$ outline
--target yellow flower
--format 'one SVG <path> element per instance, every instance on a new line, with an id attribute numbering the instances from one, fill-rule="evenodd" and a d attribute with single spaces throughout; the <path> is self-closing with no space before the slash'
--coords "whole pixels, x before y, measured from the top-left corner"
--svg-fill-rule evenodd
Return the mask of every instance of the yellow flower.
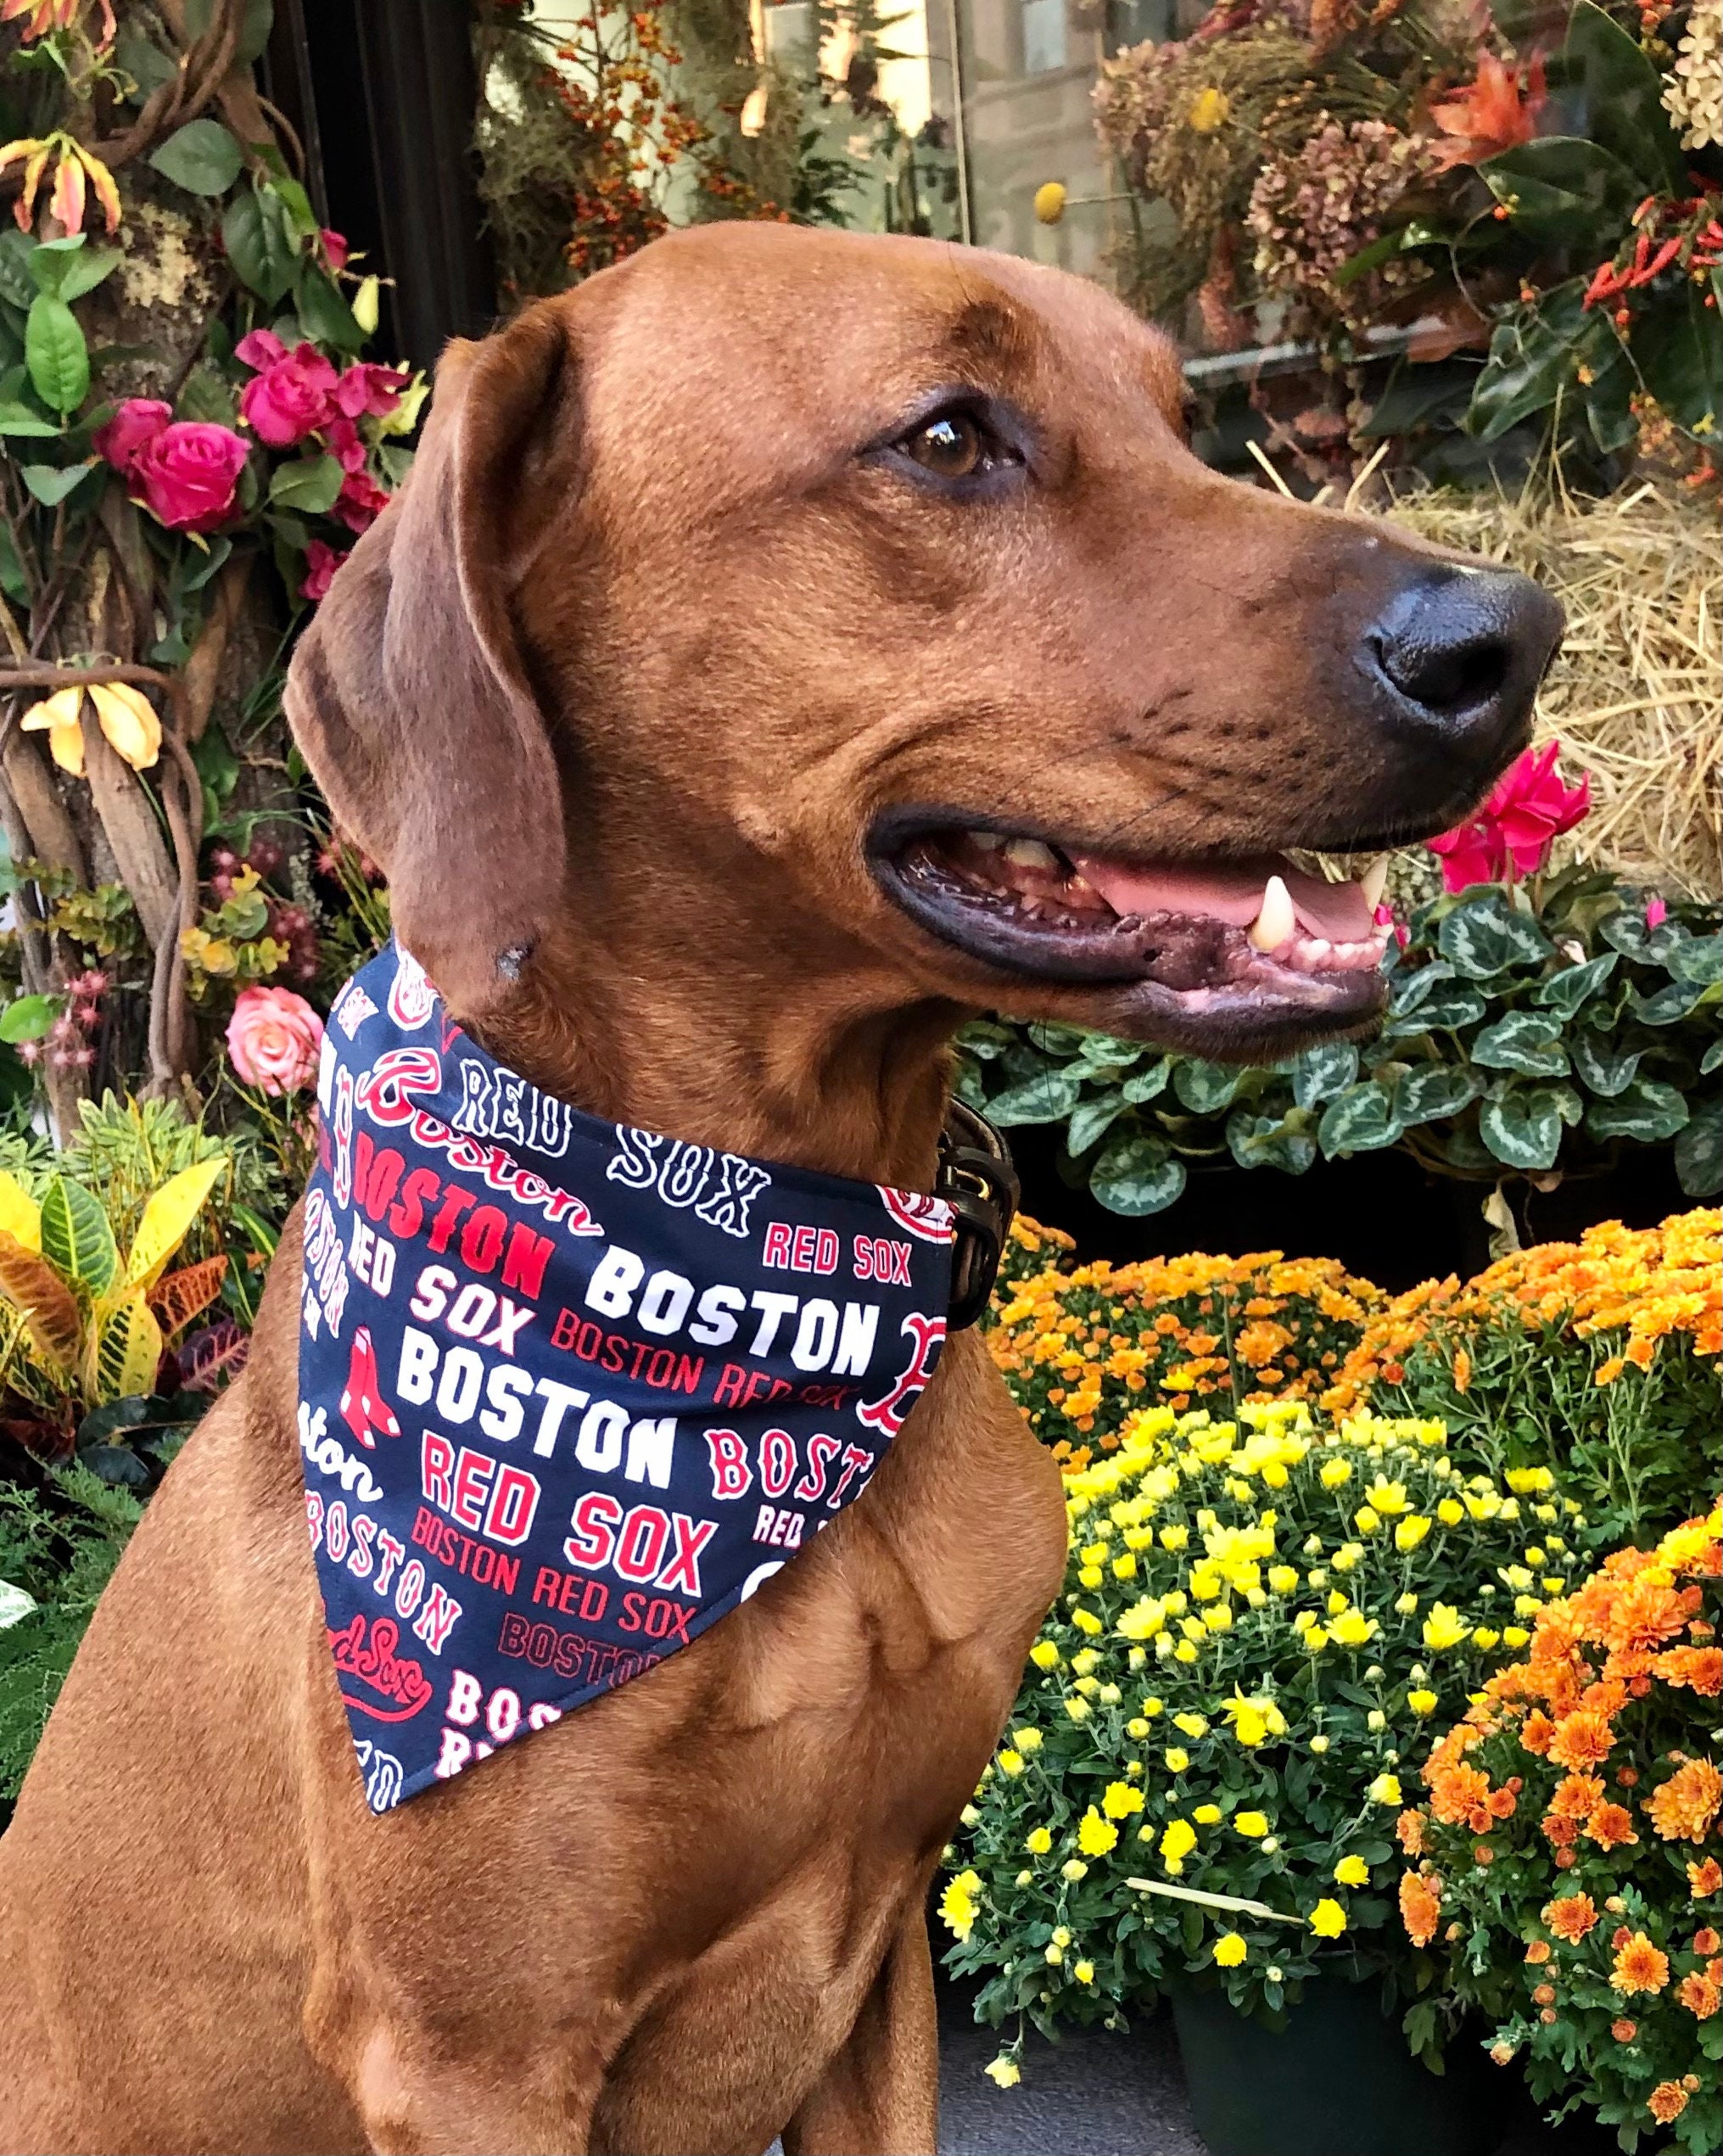
<path id="1" fill-rule="evenodd" d="M 1186 1820 L 1177 1817 L 1168 1823 L 1162 1834 L 1160 1847 L 1160 1855 L 1169 1871 L 1182 1868 L 1183 1860 L 1196 1848 L 1198 1838 L 1194 1828 Z"/>
<path id="2" fill-rule="evenodd" d="M 1038 1728 L 1028 1726 L 1010 1732 L 1013 1746 L 1021 1753 L 1028 1754 L 1038 1750 L 1042 1746 L 1043 1739 L 1043 1732 Z"/>
<path id="3" fill-rule="evenodd" d="M 1309 1919 L 1310 1927 L 1320 1938 L 1334 1939 L 1341 1935 L 1347 1929 L 1347 1920 L 1343 1907 L 1332 1898 L 1324 1897 L 1318 1901 Z"/>
<path id="4" fill-rule="evenodd" d="M 155 710 L 140 688 L 118 682 L 70 687 L 59 691 L 26 710 L 20 722 L 23 731 L 48 731 L 50 753 L 54 761 L 72 776 L 84 776 L 85 753 L 81 716 L 82 699 L 87 692 L 104 737 L 119 755 L 137 771 L 150 768 L 159 759 L 161 727 Z"/>
<path id="5" fill-rule="evenodd" d="M 1362 1545 L 1353 1543 L 1347 1543 L 1336 1550 L 1331 1560 L 1334 1569 L 1341 1572 L 1351 1571 L 1362 1560 L 1364 1552 Z"/>
<path id="6" fill-rule="evenodd" d="M 1407 1694 L 1407 1705 L 1418 1716 L 1426 1717 L 1435 1712 L 1439 1702 L 1437 1694 L 1427 1689 L 1415 1689 Z"/>
<path id="7" fill-rule="evenodd" d="M 1079 1696 L 1066 1697 L 1064 1703 L 1065 1711 L 1073 1722 L 1082 1722 L 1089 1717 L 1091 1711 L 1088 1700 Z"/>
<path id="8" fill-rule="evenodd" d="M 1216 1941 L 1213 1954 L 1214 1963 L 1223 1968 L 1233 1968 L 1242 1964 L 1247 1957 L 1248 1949 L 1246 1942 L 1241 1935 L 1234 1932 L 1228 1932 Z"/>
<path id="9" fill-rule="evenodd" d="M 1084 1606 L 1079 1605 L 1071 1611 L 1071 1622 L 1081 1631 L 1091 1636 L 1099 1635 L 1104 1628 L 1102 1620 L 1094 1612 Z"/>
<path id="10" fill-rule="evenodd" d="M 22 731 L 48 731 L 50 753 L 54 762 L 73 776 L 82 777 L 84 770 L 84 746 L 80 718 L 83 692 L 76 686 L 60 690 L 28 708 L 20 721 Z"/>
<path id="11" fill-rule="evenodd" d="M 1147 1737 L 1150 1733 L 1150 1725 L 1146 1719 L 1139 1716 L 1130 1719 L 1126 1725 L 1127 1733 L 1134 1739 L 1139 1740 Z"/>
<path id="12" fill-rule="evenodd" d="M 1078 1677 L 1088 1677 L 1099 1664 L 1101 1658 L 1097 1651 L 1089 1648 L 1081 1649 L 1071 1658 L 1071 1667 Z"/>
<path id="13" fill-rule="evenodd" d="M 1353 1515 L 1355 1523 L 1361 1532 L 1372 1532 L 1382 1524 L 1381 1518 L 1378 1512 L 1370 1505 L 1367 1504 L 1359 1508 Z"/>
<path id="14" fill-rule="evenodd" d="M 1067 189 L 1058 181 L 1049 181 L 1038 188 L 1032 199 L 1033 212 L 1038 221 L 1047 225 L 1055 225 L 1062 220 L 1067 199 Z"/>
<path id="15" fill-rule="evenodd" d="M 1269 1830 L 1269 1823 L 1265 1814 L 1257 1810 L 1246 1810 L 1235 1813 L 1232 1823 L 1235 1831 L 1248 1839 L 1259 1840 L 1267 1835 Z"/>
<path id="16" fill-rule="evenodd" d="M 1000 1751 L 997 1757 L 997 1765 L 1003 1774 L 1013 1778 L 1019 1776 L 1024 1772 L 1026 1762 L 1021 1754 L 1015 1750 L 1008 1748 Z"/>
<path id="17" fill-rule="evenodd" d="M 1080 1960 L 1073 1965 L 1072 1974 L 1078 1982 L 1084 1984 L 1091 1984 L 1094 1977 L 1094 1963 L 1087 1960 Z"/>
<path id="18" fill-rule="evenodd" d="M 1407 1513 L 1410 1509 L 1407 1494 L 1404 1482 L 1379 1478 L 1366 1492 L 1366 1502 L 1382 1515 L 1392 1517 Z"/>
<path id="19" fill-rule="evenodd" d="M 1072 1934 L 1067 1927 L 1060 1925 L 1054 1929 L 1051 1935 L 1053 1943 L 1061 1947 L 1068 1947 L 1072 1942 Z"/>
<path id="20" fill-rule="evenodd" d="M 1113 1560 L 1111 1568 L 1115 1576 L 1121 1580 L 1127 1581 L 1137 1577 L 1138 1567 L 1135 1555 L 1128 1552 Z"/>
<path id="21" fill-rule="evenodd" d="M 1342 1645 L 1351 1647 L 1362 1646 L 1377 1636 L 1380 1627 L 1374 1620 L 1365 1617 L 1362 1612 L 1356 1610 L 1350 1610 L 1334 1620 L 1329 1630 L 1334 1639 Z"/>
<path id="22" fill-rule="evenodd" d="M 1206 1717 L 1194 1712 L 1182 1712 L 1172 1716 L 1173 1725 L 1187 1736 L 1194 1739 L 1200 1739 L 1207 1733 L 1209 1726 Z"/>
<path id="23" fill-rule="evenodd" d="M 1203 134 L 1213 134 L 1225 124 L 1230 114 L 1231 101 L 1225 90 L 1211 86 L 1201 89 L 1187 112 L 1187 123 L 1193 131 Z"/>
<path id="24" fill-rule="evenodd" d="M 1189 1755 L 1181 1746 L 1167 1749 L 1163 1756 L 1165 1763 L 1168 1770 L 1174 1773 L 1182 1773 L 1188 1769 L 1189 1763 Z"/>
<path id="25" fill-rule="evenodd" d="M 1058 1647 L 1051 1641 L 1039 1640 L 1030 1649 L 1030 1660 L 1043 1671 L 1051 1670 L 1060 1665 L 1060 1655 Z"/>
<path id="26" fill-rule="evenodd" d="M 1172 1553 L 1181 1551 L 1189 1544 L 1189 1530 L 1183 1526 L 1170 1526 L 1161 1529 L 1159 1537 L 1162 1548 Z"/>
<path id="27" fill-rule="evenodd" d="M 1068 1882 L 1079 1883 L 1087 1874 L 1088 1867 L 1080 1859 L 1072 1858 L 1067 1861 L 1061 1868 L 1061 1874 Z"/>
<path id="28" fill-rule="evenodd" d="M 980 1907 L 978 1899 L 982 1884 L 977 1872 L 967 1868 L 954 1876 L 947 1884 L 939 1903 L 939 1913 L 960 1941 L 967 1941 Z"/>
<path id="29" fill-rule="evenodd" d="M 1062 1963 L 1064 1957 L 1062 1949 L 1055 1944 L 1049 1942 L 1044 1951 L 1043 1959 L 1048 1965 L 1056 1967 Z"/>
<path id="30" fill-rule="evenodd" d="M 1157 1696 L 1149 1695 L 1144 1698 L 1142 1703 L 1142 1712 L 1144 1716 L 1152 1719 L 1161 1715 L 1164 1711 L 1164 1701 Z"/>
<path id="31" fill-rule="evenodd" d="M 1118 1828 L 1091 1805 L 1078 1826 L 1077 1845 L 1084 1856 L 1097 1856 L 1110 1852 L 1118 1841 Z"/>
<path id="32" fill-rule="evenodd" d="M 1324 1488 L 1332 1489 L 1343 1486 L 1350 1478 L 1352 1471 L 1351 1461 L 1338 1459 L 1323 1464 L 1320 1470 L 1320 1480 Z"/>
<path id="33" fill-rule="evenodd" d="M 1329 1644 L 1329 1635 L 1327 1630 L 1313 1623 L 1303 1631 L 1303 1643 L 1307 1651 L 1312 1653 L 1319 1653 Z"/>
<path id="34" fill-rule="evenodd" d="M 1002 2053 L 988 2064 L 982 2071 L 1002 2089 L 1010 2089 L 1018 2085 L 1021 2079 L 1021 2069 L 1016 2061 L 1008 2054 Z"/>
<path id="35" fill-rule="evenodd" d="M 1438 1601 L 1433 1605 L 1423 1625 L 1422 1634 L 1424 1645 L 1432 1651 L 1442 1651 L 1457 1645 L 1467 1639 L 1473 1628 L 1452 1605 Z"/>
<path id="36" fill-rule="evenodd" d="M 1488 1651 L 1499 1643 L 1500 1634 L 1494 1629 L 1480 1627 L 1474 1630 L 1472 1636 L 1473 1643 L 1483 1650 Z"/>
<path id="37" fill-rule="evenodd" d="M 1286 1565 L 1277 1565 L 1270 1567 L 1267 1575 L 1268 1586 L 1275 1593 L 1285 1593 L 1292 1591 L 1297 1587 L 1299 1576 L 1295 1567 Z"/>
<path id="38" fill-rule="evenodd" d="M 1366 1793 L 1368 1800 L 1381 1805 L 1400 1807 L 1404 1802 L 1400 1780 L 1392 1772 L 1382 1772 L 1371 1783 Z"/>
<path id="39" fill-rule="evenodd" d="M 1396 1521 L 1394 1537 L 1396 1549 L 1402 1553 L 1409 1553 L 1418 1548 L 1431 1532 L 1433 1522 L 1429 1515 L 1410 1515 Z"/>
<path id="40" fill-rule="evenodd" d="M 1208 1826 L 1218 1823 L 1222 1817 L 1220 1806 L 1210 1803 L 1197 1806 L 1193 1814 L 1194 1820 L 1200 1825 Z"/>
<path id="41" fill-rule="evenodd" d="M 1024 1847 L 1032 1853 L 1038 1855 L 1047 1853 L 1052 1848 L 1052 1837 L 1049 1830 L 1044 1827 L 1036 1827 L 1026 1838 Z"/>
<path id="42" fill-rule="evenodd" d="M 1464 1508 L 1457 1500 L 1445 1498 L 1436 1506 L 1436 1516 L 1445 1526 L 1454 1526 L 1461 1524 L 1465 1516 Z"/>
<path id="43" fill-rule="evenodd" d="M 1102 1799 L 1102 1810 L 1109 1819 L 1121 1819 L 1144 1810 L 1144 1800 L 1143 1792 L 1125 1781 L 1114 1781 L 1107 1786 Z"/>
<path id="44" fill-rule="evenodd" d="M 1369 1868 L 1362 1857 L 1354 1853 L 1342 1857 L 1334 1868 L 1333 1877 L 1337 1883 L 1348 1887 L 1361 1887 L 1369 1883 Z"/>
<path id="45" fill-rule="evenodd" d="M 1100 1568 L 1095 1565 L 1085 1565 L 1078 1571 L 1078 1583 L 1086 1590 L 1095 1590 L 1103 1585 L 1104 1575 Z"/>

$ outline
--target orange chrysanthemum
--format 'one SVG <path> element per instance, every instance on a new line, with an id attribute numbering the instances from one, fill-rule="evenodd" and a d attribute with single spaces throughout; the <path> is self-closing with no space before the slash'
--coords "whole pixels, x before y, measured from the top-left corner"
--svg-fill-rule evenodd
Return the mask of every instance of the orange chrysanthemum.
<path id="1" fill-rule="evenodd" d="M 1607 1758 L 1614 1740 L 1614 1733 L 1608 1717 L 1592 1709 L 1577 1709 L 1560 1722 L 1551 1741 L 1548 1756 L 1558 1765 L 1575 1769 L 1601 1762 Z"/>
<path id="2" fill-rule="evenodd" d="M 1637 2034 L 1637 2024 L 1632 2020 L 1625 2018 L 1620 2018 L 1611 2023 L 1611 2035 L 1617 2042 L 1629 2043 L 1634 2041 Z"/>
<path id="3" fill-rule="evenodd" d="M 1702 1862 L 1687 1864 L 1687 1873 L 1690 1891 L 1695 1899 L 1710 1898 L 1723 1891 L 1723 1868 L 1715 1858 L 1706 1858 Z"/>
<path id="4" fill-rule="evenodd" d="M 1483 1808 L 1491 1789 L 1489 1777 L 1480 1770 L 1463 1762 L 1430 1769 L 1429 1775 L 1433 1816 L 1446 1824 L 1469 1819 L 1473 1812 Z"/>
<path id="5" fill-rule="evenodd" d="M 1659 2123 L 1667 2124 L 1677 2118 L 1687 2108 L 1689 2099 L 1687 2092 L 1679 2081 L 1665 2080 L 1654 2087 L 1647 2101 L 1647 2108 Z"/>
<path id="6" fill-rule="evenodd" d="M 1695 1972 L 1682 1980 L 1676 1994 L 1681 2004 L 1700 2021 L 1716 2014 L 1723 2000 L 1723 1987 L 1709 1976 Z"/>
<path id="7" fill-rule="evenodd" d="M 1528 1714 L 1519 1733 L 1519 1740 L 1524 1749 L 1535 1756 L 1541 1756 L 1547 1753 L 1555 1731 L 1555 1725 L 1540 1707 Z"/>
<path id="8" fill-rule="evenodd" d="M 1583 1826 L 1582 1834 L 1605 1850 L 1636 1843 L 1638 1838 L 1632 1830 L 1632 1817 L 1623 1806 L 1612 1802 L 1599 1806 Z"/>
<path id="9" fill-rule="evenodd" d="M 1415 1810 L 1407 1809 L 1399 1813 L 1396 1827 L 1396 1837 L 1403 1851 L 1409 1856 L 1416 1856 L 1422 1852 L 1424 1841 L 1424 1823 L 1422 1815 Z"/>
<path id="10" fill-rule="evenodd" d="M 1723 1806 L 1723 1774 L 1708 1760 L 1692 1760 L 1684 1764 L 1650 1796 L 1646 1807 L 1659 1834 L 1665 1840 L 1685 1839 L 1696 1842 L 1702 1840 Z"/>
<path id="11" fill-rule="evenodd" d="M 1399 1888 L 1399 1904 L 1404 1927 L 1414 1946 L 1426 1946 L 1435 1932 L 1441 1908 L 1440 1881 L 1413 1871 L 1402 1873 Z"/>
<path id="12" fill-rule="evenodd" d="M 1642 1931 L 1633 1933 L 1616 1952 L 1610 1974 L 1611 1987 L 1624 1996 L 1642 1993 L 1654 1995 L 1664 1989 L 1669 1981 L 1670 1966 L 1667 1956 Z"/>
<path id="13" fill-rule="evenodd" d="M 1696 1932 L 1692 1941 L 1692 1951 L 1701 1957 L 1710 1957 L 1718 1953 L 1720 1946 L 1723 1946 L 1723 1940 L 1714 1927 L 1704 1926 Z"/>
<path id="14" fill-rule="evenodd" d="M 1555 1899 L 1542 1910 L 1542 1920 L 1556 1935 L 1571 1944 L 1577 1944 L 1587 1935 L 1598 1921 L 1598 1912 L 1589 1894 L 1580 1893 Z"/>
<path id="15" fill-rule="evenodd" d="M 1715 1697 L 1723 1693 L 1723 1648 L 1681 1646 L 1666 1650 L 1653 1659 L 1653 1668 L 1667 1683 L 1691 1689 L 1703 1696 Z"/>
<path id="16" fill-rule="evenodd" d="M 1606 1795 L 1605 1784 L 1600 1777 L 1568 1774 L 1557 1787 L 1549 1801 L 1549 1812 L 1559 1817 L 1585 1821 L 1604 1801 Z"/>

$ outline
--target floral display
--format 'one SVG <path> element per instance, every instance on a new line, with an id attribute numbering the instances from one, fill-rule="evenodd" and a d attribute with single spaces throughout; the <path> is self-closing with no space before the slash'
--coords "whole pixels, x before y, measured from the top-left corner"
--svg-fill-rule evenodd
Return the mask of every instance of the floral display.
<path id="1" fill-rule="evenodd" d="M 1537 1610 L 1568 1588 L 1582 1516 L 1547 1464 L 1496 1477 L 1460 1472 L 1439 1423 L 1361 1415 L 1333 1423 L 1286 1403 L 1241 1408 L 1235 1418 L 1149 1407 L 1128 1419 L 1119 1449 L 1067 1481 L 1071 1550 L 1063 1592 L 1032 1650 L 1025 1685 L 952 1850 L 941 1905 L 953 1969 L 981 1979 L 977 2016 L 1015 2028 L 1002 2063 L 1016 2066 L 1025 2024 L 1120 2020 L 1186 1974 L 1215 1970 L 1232 2004 L 1245 2012 L 1278 2011 L 1318 1968 L 1394 1974 L 1409 1995 L 1418 1985 L 1418 1957 L 1396 1917 L 1396 1820 L 1413 1799 L 1431 1733 L 1463 1709 L 1500 1651 L 1524 1650 Z M 1436 2009 L 1421 2000 L 1411 2030 L 1418 2049 L 1437 2041 Z"/>
<path id="2" fill-rule="evenodd" d="M 227 1031 L 227 1046 L 234 1070 L 243 1082 L 275 1097 L 305 1089 L 315 1083 L 323 1033 L 322 1021 L 305 999 L 288 988 L 254 986 L 244 988 L 238 995 Z"/>
<path id="3" fill-rule="evenodd" d="M 1117 1267 L 1101 1262 L 1019 1275 L 996 1298 L 988 1341 L 993 1355 L 1039 1436 L 1070 1472 L 1117 1448 L 1138 1408 L 1168 1405 L 1177 1410 L 1206 1403 L 1231 1413 L 1247 1403 L 1312 1397 L 1334 1379 L 1386 1298 L 1330 1259 L 1287 1260 L 1273 1252 L 1235 1259 L 1197 1254 Z"/>
<path id="4" fill-rule="evenodd" d="M 1655 1229 L 1632 1232 L 1613 1222 L 1587 1230 L 1579 1244 L 1544 1243 L 1505 1257 L 1473 1280 L 1429 1282 L 1374 1310 L 1323 1401 L 1335 1413 L 1368 1403 L 1387 1412 L 1440 1415 L 1457 1455 L 1493 1470 L 1560 1454 L 1567 1482 L 1583 1497 L 1596 1541 L 1638 1540 L 1685 1515 L 1698 1489 L 1723 1486 L 1723 1419 L 1718 1415 L 1718 1359 L 1723 1344 L 1723 1216 L 1712 1207 L 1669 1218 Z"/>
<path id="5" fill-rule="evenodd" d="M 1419 1775 L 1425 1794 L 1399 1814 L 1396 1837 L 1409 1861 L 1397 1888 L 1403 1925 L 1413 1944 L 1440 1953 L 1452 1994 L 1495 2024 L 1487 2041 L 1497 2064 L 1521 2063 L 1534 2094 L 1558 2116 L 1583 2105 L 1620 2131 L 1624 2149 L 1667 2128 L 1674 2145 L 1694 2156 L 1711 2156 L 1723 2130 L 1723 1772 L 1717 1739 L 1723 1652 L 1718 1643 L 1721 1513 L 1673 1529 L 1653 1551 L 1625 1550 L 1537 1613 L 1527 1652 L 1488 1680 L 1476 1704 L 1434 1747 Z"/>

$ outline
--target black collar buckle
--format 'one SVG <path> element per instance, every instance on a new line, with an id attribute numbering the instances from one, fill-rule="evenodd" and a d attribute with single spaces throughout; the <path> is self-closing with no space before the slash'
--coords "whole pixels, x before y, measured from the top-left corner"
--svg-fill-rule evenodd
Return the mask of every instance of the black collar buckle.
<path id="1" fill-rule="evenodd" d="M 987 1119 L 968 1106 L 953 1099 L 940 1137 L 936 1193 L 951 1205 L 956 1218 L 951 1295 L 947 1319 L 948 1333 L 972 1326 L 987 1308 L 1021 1192 L 1005 1140 Z"/>

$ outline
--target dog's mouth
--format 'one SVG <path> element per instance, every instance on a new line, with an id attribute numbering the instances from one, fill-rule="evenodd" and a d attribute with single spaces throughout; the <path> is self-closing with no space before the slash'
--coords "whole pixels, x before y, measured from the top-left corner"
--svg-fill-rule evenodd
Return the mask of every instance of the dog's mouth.
<path id="1" fill-rule="evenodd" d="M 1178 860 L 1112 854 L 979 824 L 911 824 L 899 813 L 876 826 L 869 856 L 875 880 L 902 910 L 942 941 L 1008 973 L 1101 991 L 1115 1028 L 1166 1038 L 1169 1044 L 1235 1053 L 1250 1045 L 1362 1028 L 1379 1012 L 1385 994 L 1379 969 L 1390 931 L 1376 921 L 1386 864 L 1356 881 L 1333 883 L 1300 870 L 1283 854 Z"/>

